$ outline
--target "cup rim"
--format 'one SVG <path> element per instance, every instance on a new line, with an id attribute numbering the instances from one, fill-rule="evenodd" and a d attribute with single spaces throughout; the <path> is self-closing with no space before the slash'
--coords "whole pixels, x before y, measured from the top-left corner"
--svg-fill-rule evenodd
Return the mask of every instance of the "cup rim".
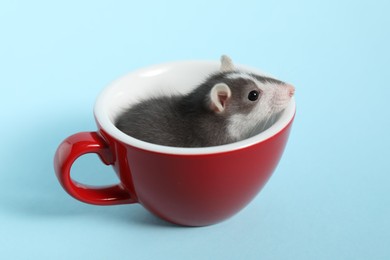
<path id="1" fill-rule="evenodd" d="M 284 130 L 294 118 L 296 110 L 295 98 L 293 96 L 287 108 L 282 113 L 280 117 L 271 127 L 260 133 L 246 139 L 232 143 L 217 146 L 203 147 L 174 147 L 155 144 L 143 141 L 130 136 L 124 133 L 117 128 L 116 127 L 110 118 L 108 112 L 105 108 L 106 104 L 106 97 L 110 90 L 115 87 L 115 85 L 126 77 L 139 75 L 147 73 L 149 71 L 155 71 L 156 69 L 168 67 L 172 68 L 187 65 L 203 63 L 208 64 L 215 64 L 218 62 L 205 60 L 186 60 L 182 61 L 169 62 L 150 66 L 133 71 L 130 72 L 108 84 L 98 96 L 95 103 L 94 110 L 95 119 L 102 130 L 117 140 L 128 145 L 147 151 L 165 154 L 178 155 L 200 155 L 224 153 L 246 148 L 265 141 L 271 138 Z M 259 74 L 268 75 L 262 72 L 257 69 L 242 65 L 237 65 L 237 67 L 246 69 Z"/>

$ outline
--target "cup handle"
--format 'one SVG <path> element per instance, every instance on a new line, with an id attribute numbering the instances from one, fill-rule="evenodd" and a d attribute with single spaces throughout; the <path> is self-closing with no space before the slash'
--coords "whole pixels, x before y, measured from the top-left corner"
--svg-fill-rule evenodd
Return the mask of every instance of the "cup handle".
<path id="1" fill-rule="evenodd" d="M 55 154 L 54 163 L 55 171 L 58 179 L 62 186 L 70 195 L 79 200 L 86 203 L 98 205 L 111 205 L 137 203 L 135 196 L 132 196 L 128 190 L 120 183 L 116 185 L 109 186 L 95 187 L 82 184 L 75 181 L 71 178 L 70 173 L 71 167 L 75 160 L 82 155 L 89 153 L 96 153 L 105 164 L 109 165 L 114 163 L 114 157 L 103 137 L 96 132 L 80 132 L 65 139 L 59 146 Z"/>

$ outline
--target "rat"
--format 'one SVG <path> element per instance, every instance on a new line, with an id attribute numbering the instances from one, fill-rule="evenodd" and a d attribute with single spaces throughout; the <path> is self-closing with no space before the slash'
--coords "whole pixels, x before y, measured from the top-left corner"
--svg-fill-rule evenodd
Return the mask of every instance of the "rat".
<path id="1" fill-rule="evenodd" d="M 223 54 L 219 71 L 209 76 L 189 93 L 168 96 L 152 97 L 141 101 L 121 113 L 115 123 L 116 127 L 123 132 L 135 138 L 148 142 L 161 145 L 179 147 L 202 147 L 222 145 L 242 140 L 262 131 L 269 127 L 271 121 L 286 108 L 296 89 L 291 85 L 276 79 L 236 69 L 231 59 Z"/>

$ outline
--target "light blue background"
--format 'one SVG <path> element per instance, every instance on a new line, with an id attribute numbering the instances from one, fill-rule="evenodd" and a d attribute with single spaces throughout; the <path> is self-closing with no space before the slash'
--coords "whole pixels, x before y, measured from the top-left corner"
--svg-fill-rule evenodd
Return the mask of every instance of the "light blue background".
<path id="1" fill-rule="evenodd" d="M 327 259 L 390 259 L 390 79 L 390 6 L 387 1 L 134 1 L 2 1 L 0 7 L 0 259 Z M 264 189 L 249 206 L 232 218 L 220 224 L 201 228 L 183 228 L 168 224 L 152 216 L 139 205 L 101 207 L 83 204 L 68 196 L 55 179 L 52 163 L 54 153 L 59 143 L 68 135 L 81 131 L 96 130 L 92 110 L 96 96 L 110 81 L 132 70 L 149 65 L 173 60 L 200 59 L 217 60 L 221 54 L 229 54 L 236 62 L 260 68 L 296 86 L 297 115 L 286 151 L 275 173 Z M 88 155 L 77 161 L 72 173 L 77 180 L 93 184 L 114 183 L 116 179 L 111 168 L 103 166 L 95 155 Z"/>

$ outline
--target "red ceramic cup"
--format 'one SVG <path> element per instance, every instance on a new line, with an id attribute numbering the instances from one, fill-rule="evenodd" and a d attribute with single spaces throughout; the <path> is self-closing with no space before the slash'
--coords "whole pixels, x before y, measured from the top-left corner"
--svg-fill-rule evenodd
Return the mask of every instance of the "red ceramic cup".
<path id="1" fill-rule="evenodd" d="M 245 140 L 230 144 L 212 147 L 196 148 L 182 148 L 157 145 L 138 140 L 123 133 L 114 126 L 113 122 L 119 112 L 143 97 L 168 92 L 188 92 L 209 74 L 219 69 L 219 62 L 197 61 L 183 61 L 154 66 L 131 73 L 114 82 L 101 93 L 95 104 L 94 113 L 98 129 L 96 132 L 83 132 L 70 136 L 61 143 L 55 155 L 54 163 L 57 176 L 64 189 L 73 197 L 84 202 L 97 205 L 108 205 L 140 203 L 149 211 L 163 219 L 180 225 L 193 226 L 202 226 L 217 223 L 232 216 L 246 206 L 260 191 L 272 174 L 280 159 L 287 141 L 295 113 L 295 103 L 294 98 L 275 124 L 265 131 Z M 70 170 L 73 163 L 78 157 L 87 153 L 96 153 L 105 164 L 112 165 L 120 180 L 117 185 L 102 187 L 92 187 L 77 182 L 71 178 Z M 239 68 L 261 74 L 261 71 L 238 65 Z"/>

